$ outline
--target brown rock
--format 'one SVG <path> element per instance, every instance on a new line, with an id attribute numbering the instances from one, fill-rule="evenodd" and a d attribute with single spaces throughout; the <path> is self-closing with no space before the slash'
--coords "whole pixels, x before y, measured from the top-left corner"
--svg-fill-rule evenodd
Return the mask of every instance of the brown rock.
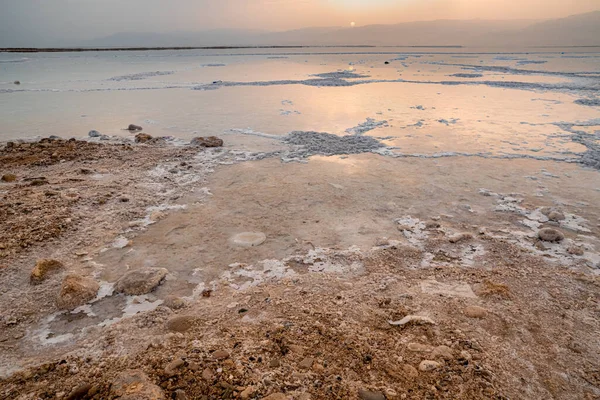
<path id="1" fill-rule="evenodd" d="M 175 400 L 188 400 L 189 398 L 185 392 L 184 390 L 179 389 L 175 391 Z"/>
<path id="2" fill-rule="evenodd" d="M 410 378 L 416 378 L 418 375 L 418 370 L 411 365 L 407 364 L 406 364 L 402 366 L 402 369 L 405 375 Z"/>
<path id="3" fill-rule="evenodd" d="M 277 359 L 272 359 L 269 363 L 269 367 L 274 368 L 276 368 L 280 366 L 281 364 L 279 360 Z"/>
<path id="4" fill-rule="evenodd" d="M 111 394 L 121 400 L 165 400 L 165 395 L 161 388 L 152 383 L 147 376 L 141 370 L 128 370 L 123 372 L 112 382 L 111 389 Z"/>
<path id="5" fill-rule="evenodd" d="M 16 181 L 17 178 L 16 175 L 12 174 L 6 174 L 2 176 L 0 180 L 3 182 L 12 182 Z"/>
<path id="6" fill-rule="evenodd" d="M 432 357 L 435 358 L 441 358 L 446 360 L 450 360 L 454 358 L 454 356 L 453 352 L 451 348 L 447 346 L 442 345 L 435 348 L 432 353 Z"/>
<path id="7" fill-rule="evenodd" d="M 168 270 L 164 268 L 142 268 L 142 269 L 131 271 L 118 280 L 115 286 L 115 290 L 119 293 L 124 293 L 128 295 L 139 295 L 146 294 L 150 292 L 160 285 L 167 274 Z"/>
<path id="8" fill-rule="evenodd" d="M 568 253 L 572 255 L 581 256 L 585 255 L 584 254 L 584 248 L 580 246 L 575 245 L 571 245 L 567 250 Z"/>
<path id="9" fill-rule="evenodd" d="M 423 344 L 417 343 L 410 343 L 407 345 L 407 349 L 410 351 L 415 352 L 429 352 L 431 351 L 431 347 Z"/>
<path id="10" fill-rule="evenodd" d="M 487 310 L 481 307 L 477 306 L 467 306 L 463 311 L 464 315 L 470 318 L 479 318 L 481 319 L 486 317 L 487 315 Z"/>
<path id="11" fill-rule="evenodd" d="M 177 316 L 172 318 L 168 320 L 166 326 L 168 330 L 176 332 L 183 332 L 187 331 L 193 327 L 198 321 L 196 317 L 188 315 L 183 315 L 181 316 Z"/>
<path id="12" fill-rule="evenodd" d="M 42 259 L 37 261 L 36 265 L 32 271 L 30 277 L 30 282 L 33 284 L 38 284 L 42 282 L 46 279 L 48 275 L 61 269 L 65 266 L 59 261 L 51 259 Z"/>
<path id="13" fill-rule="evenodd" d="M 194 146 L 207 147 L 222 147 L 223 145 L 223 140 L 219 138 L 214 136 L 209 136 L 211 137 L 197 137 L 192 139 L 190 144 Z"/>
<path id="14" fill-rule="evenodd" d="M 165 306 L 174 310 L 180 309 L 184 307 L 185 305 L 185 301 L 179 297 L 170 295 L 165 298 L 163 303 Z"/>
<path id="15" fill-rule="evenodd" d="M 452 243 L 457 243 L 463 241 L 469 240 L 473 238 L 473 235 L 470 233 L 465 233 L 467 232 L 463 233 L 458 233 L 453 235 L 449 237 L 449 242 Z"/>
<path id="16" fill-rule="evenodd" d="M 426 372 L 429 372 L 438 369 L 441 365 L 441 364 L 435 361 L 429 360 L 425 360 L 421 362 L 419 366 L 419 370 Z"/>
<path id="17" fill-rule="evenodd" d="M 543 228 L 538 232 L 538 236 L 541 240 L 549 242 L 559 242 L 563 240 L 565 238 L 563 233 L 555 229 L 551 228 Z"/>
<path id="18" fill-rule="evenodd" d="M 85 277 L 78 275 L 67 275 L 62 283 L 61 290 L 56 301 L 57 306 L 61 309 L 73 309 L 84 304 L 85 304 L 95 298 L 100 287 L 98 283 L 91 278 Z"/>
<path id="19" fill-rule="evenodd" d="M 365 389 L 359 389 L 358 394 L 359 398 L 362 400 L 386 400 L 385 395 L 381 392 L 370 391 Z"/>
<path id="20" fill-rule="evenodd" d="M 207 381 L 211 381 L 214 379 L 214 375 L 212 371 L 208 368 L 207 368 L 203 370 L 202 374 L 202 378 L 206 380 Z"/>
<path id="21" fill-rule="evenodd" d="M 153 140 L 153 138 L 151 135 L 144 133 L 138 133 L 135 137 L 135 142 L 138 143 L 145 143 L 149 142 Z"/>
<path id="22" fill-rule="evenodd" d="M 551 221 L 558 222 L 564 220 L 565 220 L 565 215 L 562 213 L 558 211 L 551 211 L 548 215 L 548 219 Z"/>
<path id="23" fill-rule="evenodd" d="M 92 387 L 92 385 L 84 383 L 85 384 L 81 384 L 75 388 L 73 390 L 65 399 L 66 400 L 76 400 L 83 399 L 88 393 Z"/>
<path id="24" fill-rule="evenodd" d="M 254 387 L 250 386 L 246 388 L 240 393 L 240 398 L 244 400 L 246 400 L 250 398 L 254 393 L 256 391 Z"/>
<path id="25" fill-rule="evenodd" d="M 314 364 L 314 359 L 309 357 L 307 358 L 306 358 L 299 363 L 299 368 L 304 369 L 308 369 L 312 368 L 313 362 Z"/>
<path id="26" fill-rule="evenodd" d="M 215 358 L 217 360 L 224 360 L 230 357 L 229 353 L 227 351 L 223 350 L 218 350 L 213 353 L 213 358 Z"/>
<path id="27" fill-rule="evenodd" d="M 134 124 L 130 124 L 128 127 L 128 130 L 131 131 L 140 131 L 144 129 L 140 126 Z"/>
<path id="28" fill-rule="evenodd" d="M 167 365 L 164 370 L 165 374 L 169 377 L 174 376 L 179 368 L 185 365 L 185 361 L 181 358 L 177 358 L 168 364 Z"/>
<path id="29" fill-rule="evenodd" d="M 289 400 L 290 398 L 290 397 L 282 393 L 274 393 L 262 398 L 262 400 Z"/>

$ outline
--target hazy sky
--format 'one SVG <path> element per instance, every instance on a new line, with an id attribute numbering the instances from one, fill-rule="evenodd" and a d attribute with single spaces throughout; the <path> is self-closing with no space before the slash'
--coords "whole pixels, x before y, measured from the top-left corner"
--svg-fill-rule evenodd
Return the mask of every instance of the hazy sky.
<path id="1" fill-rule="evenodd" d="M 318 26 L 349 26 L 353 20 L 357 26 L 378 23 L 386 24 L 410 21 L 440 19 L 539 19 L 566 16 L 600 9 L 600 0 L 0 0 L 0 43 L 23 41 L 58 39 L 84 40 L 119 32 L 142 32 L 193 31 L 220 28 L 231 28 L 281 30 Z"/>

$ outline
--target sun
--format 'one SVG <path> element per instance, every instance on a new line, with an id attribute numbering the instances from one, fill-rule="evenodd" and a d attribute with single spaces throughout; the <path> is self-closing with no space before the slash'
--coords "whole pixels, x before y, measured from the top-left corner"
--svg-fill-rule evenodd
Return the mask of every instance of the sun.
<path id="1" fill-rule="evenodd" d="M 350 26 L 353 27 L 357 26 L 356 25 L 356 24 L 353 20 L 351 23 L 350 21 Z"/>

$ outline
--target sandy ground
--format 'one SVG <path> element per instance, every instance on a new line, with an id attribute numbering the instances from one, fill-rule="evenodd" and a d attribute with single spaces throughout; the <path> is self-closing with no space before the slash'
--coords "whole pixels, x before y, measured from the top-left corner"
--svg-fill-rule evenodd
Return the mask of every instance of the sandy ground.
<path id="1" fill-rule="evenodd" d="M 281 158 L 226 148 L 208 149 L 160 144 L 45 141 L 37 144 L 5 146 L 0 150 L 1 174 L 15 174 L 16 181 L 1 183 L 0 307 L 3 327 L 0 333 L 0 398 L 15 399 L 59 398 L 188 399 L 478 399 L 600 399 L 599 277 L 600 179 L 599 172 L 572 164 L 533 160 L 493 160 L 480 158 L 400 159 L 373 154 L 314 156 L 306 163 L 282 163 Z M 59 310 L 56 304 L 64 277 L 72 273 L 95 280 L 99 287 L 93 299 L 73 310 Z M 165 268 L 168 274 L 155 289 L 143 294 L 116 294 L 114 284 L 131 271 Z M 39 284 L 32 284 L 29 277 L 38 259 L 58 259 L 64 265 Z M 237 246 L 231 238 L 242 232 L 262 232 L 267 240 L 254 247 Z M 559 242 L 540 241 L 539 232 L 543 227 L 558 230 L 565 237 Z M 408 324 L 391 324 L 408 317 Z"/>

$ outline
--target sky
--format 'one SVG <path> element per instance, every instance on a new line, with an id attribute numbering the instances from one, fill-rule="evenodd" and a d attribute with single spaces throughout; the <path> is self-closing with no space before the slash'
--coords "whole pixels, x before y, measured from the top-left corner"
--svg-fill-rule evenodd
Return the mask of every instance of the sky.
<path id="1" fill-rule="evenodd" d="M 225 28 L 229 29 L 286 30 L 319 26 L 349 26 L 354 21 L 356 26 L 442 19 L 541 19 L 561 17 L 600 9 L 600 0 L 0 0 L 0 45 L 8 46 L 37 43 L 41 46 L 53 42 L 67 43 L 107 36 L 119 32 L 147 32 L 196 31 Z"/>

